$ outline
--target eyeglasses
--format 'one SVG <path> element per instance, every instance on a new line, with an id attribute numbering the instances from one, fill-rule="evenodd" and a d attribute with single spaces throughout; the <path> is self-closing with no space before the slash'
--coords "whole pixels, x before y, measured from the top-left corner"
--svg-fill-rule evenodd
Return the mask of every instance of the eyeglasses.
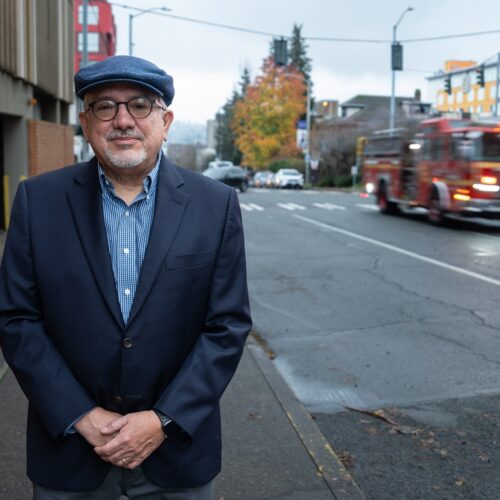
<path id="1" fill-rule="evenodd" d="M 167 109 L 155 100 L 148 97 L 142 96 L 140 97 L 135 97 L 127 101 L 116 102 L 110 99 L 99 99 L 88 104 L 97 118 L 103 121 L 110 121 L 114 119 L 118 113 L 119 107 L 123 103 L 126 107 L 128 112 L 132 117 L 140 119 L 146 118 L 152 111 L 154 105 L 156 105 L 163 110 Z"/>

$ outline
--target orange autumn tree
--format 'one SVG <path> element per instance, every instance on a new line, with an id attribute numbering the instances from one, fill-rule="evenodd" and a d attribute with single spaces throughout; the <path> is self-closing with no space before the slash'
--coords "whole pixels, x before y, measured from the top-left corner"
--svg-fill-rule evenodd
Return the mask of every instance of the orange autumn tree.
<path id="1" fill-rule="evenodd" d="M 274 64 L 274 60 L 270 57 L 264 61 L 261 75 L 256 78 L 254 83 L 247 85 L 245 98 L 235 104 L 232 126 L 236 139 L 236 143 L 243 155 L 242 164 L 258 168 L 265 168 L 275 159 L 295 156 L 301 152 L 296 145 L 296 122 L 306 111 L 306 86 L 303 75 L 293 67 L 279 67 Z"/>

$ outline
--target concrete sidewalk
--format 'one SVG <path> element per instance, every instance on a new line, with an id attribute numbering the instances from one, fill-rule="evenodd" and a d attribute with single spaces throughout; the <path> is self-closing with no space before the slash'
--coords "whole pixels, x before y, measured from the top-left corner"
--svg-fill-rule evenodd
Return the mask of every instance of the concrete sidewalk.
<path id="1" fill-rule="evenodd" d="M 217 478 L 217 500 L 324 500 L 330 499 L 349 500 L 360 500 L 365 498 L 337 458 L 309 415 L 295 397 L 261 347 L 250 337 L 237 372 L 222 400 L 223 432 L 223 465 L 221 474 Z M 25 421 L 27 404 L 10 370 L 0 383 L 0 498 L 7 500 L 29 500 L 31 496 L 31 486 L 25 475 Z"/>
<path id="2" fill-rule="evenodd" d="M 365 498 L 329 445 L 310 416 L 294 395 L 262 348 L 250 337 L 237 372 L 222 400 L 223 430 L 223 469 L 217 481 L 217 500 L 260 500 L 269 499 L 314 500 L 318 499 L 360 500 Z"/>

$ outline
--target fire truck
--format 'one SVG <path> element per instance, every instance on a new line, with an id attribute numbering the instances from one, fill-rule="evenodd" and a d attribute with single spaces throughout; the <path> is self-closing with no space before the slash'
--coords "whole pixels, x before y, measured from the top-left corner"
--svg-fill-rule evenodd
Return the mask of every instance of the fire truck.
<path id="1" fill-rule="evenodd" d="M 420 122 L 415 133 L 411 134 L 403 130 L 395 130 L 375 134 L 364 142 L 362 158 L 363 180 L 366 192 L 375 195 L 380 211 L 387 214 L 397 214 L 401 207 L 422 207 L 427 209 L 429 222 L 442 225 L 449 216 L 466 216 L 500 218 L 500 123 L 476 122 L 472 120 L 447 118 L 435 118 Z"/>

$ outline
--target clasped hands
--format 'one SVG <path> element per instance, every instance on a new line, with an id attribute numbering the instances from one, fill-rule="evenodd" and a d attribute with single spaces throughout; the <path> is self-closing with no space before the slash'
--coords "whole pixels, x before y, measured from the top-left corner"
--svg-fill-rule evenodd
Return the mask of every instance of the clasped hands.
<path id="1" fill-rule="evenodd" d="M 118 466 L 130 469 L 138 467 L 153 451 L 159 447 L 165 438 L 160 421 L 154 411 L 142 411 L 123 415 L 96 407 L 79 420 L 75 425 L 76 430 L 94 447 L 94 451 L 104 460 Z"/>

